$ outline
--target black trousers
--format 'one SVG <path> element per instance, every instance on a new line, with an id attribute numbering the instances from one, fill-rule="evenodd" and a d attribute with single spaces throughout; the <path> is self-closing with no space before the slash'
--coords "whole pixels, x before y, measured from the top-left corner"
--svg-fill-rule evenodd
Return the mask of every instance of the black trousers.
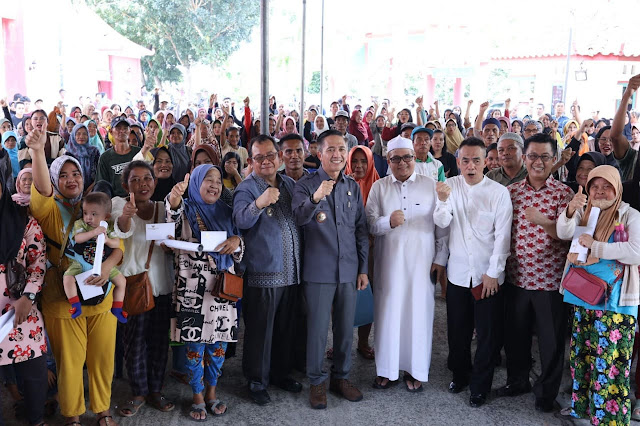
<path id="1" fill-rule="evenodd" d="M 472 295 L 470 287 L 462 287 L 449 282 L 446 295 L 447 312 L 448 341 L 449 345 L 448 368 L 453 372 L 453 381 L 462 385 L 469 383 L 471 394 L 488 394 L 491 389 L 496 360 L 499 352 L 503 325 L 504 293 L 502 288 L 494 295 L 478 301 Z M 477 345 L 473 365 L 471 361 L 471 341 L 475 325 L 477 336 Z"/>
<path id="2" fill-rule="evenodd" d="M 305 293 L 301 287 L 297 293 L 297 301 L 295 305 L 294 322 L 294 330 L 292 350 L 293 350 L 292 357 L 292 365 L 300 371 L 306 371 L 306 360 L 307 338 L 307 307 Z"/>
<path id="3" fill-rule="evenodd" d="M 250 390 L 255 391 L 267 389 L 270 379 L 279 380 L 286 378 L 291 371 L 292 361 L 292 349 L 295 311 L 298 300 L 299 285 L 274 288 L 263 288 L 249 287 L 245 285 L 242 302 L 245 327 L 242 365 L 244 374 L 248 381 Z"/>
<path id="4" fill-rule="evenodd" d="M 534 325 L 537 334 L 539 350 L 541 361 L 541 374 L 533 387 L 533 391 L 538 401 L 551 402 L 557 397 L 562 377 L 564 357 L 566 314 L 562 296 L 558 291 L 543 291 L 527 290 L 511 285 L 505 285 L 505 349 L 507 360 L 507 384 L 513 384 L 522 383 L 529 380 L 529 374 L 531 367 L 532 332 Z"/>
<path id="5" fill-rule="evenodd" d="M 25 399 L 27 411 L 27 416 L 30 424 L 36 424 L 44 420 L 44 411 L 48 387 L 48 376 L 46 360 L 46 354 L 42 356 L 29 360 L 13 364 L 12 365 L 16 373 L 22 383 L 22 389 Z M 0 425 L 3 421 L 0 417 Z"/>

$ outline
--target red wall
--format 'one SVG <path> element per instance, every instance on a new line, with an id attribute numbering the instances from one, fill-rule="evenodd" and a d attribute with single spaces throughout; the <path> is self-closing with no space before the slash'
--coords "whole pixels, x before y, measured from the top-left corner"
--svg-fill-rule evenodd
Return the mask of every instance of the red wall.
<path id="1" fill-rule="evenodd" d="M 26 80 L 24 48 L 23 24 L 22 15 L 22 8 L 18 6 L 18 15 L 17 19 L 2 19 L 2 33 L 4 41 L 5 81 L 8 96 L 12 99 L 13 94 L 18 93 L 26 96 Z"/>

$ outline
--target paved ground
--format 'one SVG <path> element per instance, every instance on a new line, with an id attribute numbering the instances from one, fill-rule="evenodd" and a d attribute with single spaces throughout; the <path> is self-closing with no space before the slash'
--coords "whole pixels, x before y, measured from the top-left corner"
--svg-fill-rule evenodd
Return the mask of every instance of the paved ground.
<path id="1" fill-rule="evenodd" d="M 447 348 L 445 302 L 438 298 L 436 305 L 436 319 L 430 381 L 424 385 L 425 391 L 418 394 L 407 393 L 403 385 L 395 386 L 387 390 L 376 390 L 370 387 L 376 372 L 374 362 L 365 360 L 353 352 L 354 365 L 350 377 L 364 394 L 364 401 L 352 403 L 329 393 L 327 410 L 312 410 L 308 403 L 308 383 L 301 373 L 294 373 L 294 377 L 305 385 L 302 394 L 292 395 L 274 388 L 269 390 L 273 402 L 266 407 L 259 407 L 248 401 L 245 383 L 241 373 L 241 362 L 242 348 L 238 346 L 238 356 L 225 362 L 224 375 L 219 383 L 219 397 L 229 405 L 228 415 L 215 419 L 210 416 L 207 422 L 222 425 L 354 425 L 402 424 L 431 425 L 564 425 L 589 423 L 563 420 L 551 414 L 541 414 L 534 410 L 534 396 L 530 394 L 515 398 L 490 399 L 488 404 L 478 409 L 470 408 L 468 404 L 469 392 L 452 395 L 447 392 L 450 374 L 446 367 Z M 192 424 L 186 417 L 191 397 L 189 388 L 171 378 L 167 378 L 165 389 L 166 396 L 176 403 L 177 407 L 172 413 L 161 413 L 147 406 L 142 408 L 137 416 L 127 419 L 115 417 L 121 426 L 150 425 L 158 426 Z M 115 379 L 113 386 L 113 406 L 120 404 L 130 395 L 126 379 Z M 567 366 L 558 401 L 566 407 L 570 395 L 566 393 L 570 386 Z M 6 392 L 1 393 L 3 411 L 7 425 L 19 424 L 10 415 Z M 506 371 L 504 365 L 496 370 L 493 388 L 503 385 L 506 379 Z M 82 417 L 84 424 L 95 424 L 91 412 Z M 62 419 L 58 414 L 50 423 L 62 425 Z"/>

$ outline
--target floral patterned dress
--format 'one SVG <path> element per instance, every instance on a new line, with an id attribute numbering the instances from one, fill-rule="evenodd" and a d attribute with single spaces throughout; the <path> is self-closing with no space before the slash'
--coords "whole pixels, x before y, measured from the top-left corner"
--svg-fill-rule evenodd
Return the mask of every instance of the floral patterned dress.
<path id="1" fill-rule="evenodd" d="M 0 343 L 0 365 L 4 365 L 22 362 L 39 357 L 47 353 L 47 346 L 44 334 L 44 327 L 43 316 L 35 303 L 25 322 L 13 329 L 9 333 Z M 27 280 L 24 292 L 39 293 L 43 284 L 46 267 L 46 245 L 42 229 L 34 218 L 29 216 L 22 243 L 16 259 L 26 268 Z M 1 315 L 5 314 L 16 301 L 10 298 L 7 285 L 5 265 L 0 265 L 0 299 Z"/>
<path id="2" fill-rule="evenodd" d="M 621 288 L 621 279 L 625 266 L 614 260 L 601 259 L 598 263 L 582 267 L 588 272 L 599 277 L 609 284 L 610 297 L 596 306 L 589 305 L 565 290 L 564 301 L 575 305 L 570 350 L 570 369 L 573 382 L 572 395 L 572 417 L 589 419 L 593 425 L 616 425 L 629 424 L 631 415 L 630 386 L 629 376 L 631 365 L 637 316 L 637 306 L 618 306 Z M 608 242 L 613 243 L 613 235 Z"/>

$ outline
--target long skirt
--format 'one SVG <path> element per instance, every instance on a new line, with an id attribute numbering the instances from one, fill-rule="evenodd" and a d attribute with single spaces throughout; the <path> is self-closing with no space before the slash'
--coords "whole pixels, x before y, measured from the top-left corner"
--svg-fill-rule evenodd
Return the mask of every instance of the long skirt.
<path id="1" fill-rule="evenodd" d="M 572 399 L 572 416 L 580 418 L 588 418 L 593 425 L 616 424 L 629 424 L 631 415 L 630 386 L 630 371 L 636 320 L 632 315 L 576 307 L 573 320 L 572 335 L 570 350 L 570 369 L 573 382 Z"/>

